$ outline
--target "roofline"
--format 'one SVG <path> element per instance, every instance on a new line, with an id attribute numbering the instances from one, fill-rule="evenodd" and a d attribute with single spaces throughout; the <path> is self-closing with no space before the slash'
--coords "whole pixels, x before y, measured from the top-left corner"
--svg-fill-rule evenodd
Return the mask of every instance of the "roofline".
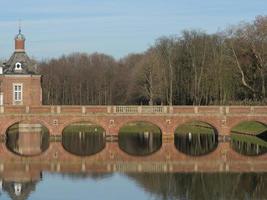
<path id="1" fill-rule="evenodd" d="M 26 53 L 26 50 L 24 49 L 15 49 L 13 53 Z"/>

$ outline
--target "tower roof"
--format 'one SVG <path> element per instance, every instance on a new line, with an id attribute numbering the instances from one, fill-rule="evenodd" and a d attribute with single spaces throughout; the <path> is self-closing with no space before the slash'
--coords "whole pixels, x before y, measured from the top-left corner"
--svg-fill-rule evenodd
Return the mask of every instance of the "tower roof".
<path id="1" fill-rule="evenodd" d="M 19 32 L 15 37 L 15 50 L 10 58 L 6 63 L 3 68 L 3 73 L 6 74 L 36 74 L 37 68 L 37 64 L 31 59 L 30 59 L 25 51 L 25 47 L 24 43 L 25 41 L 25 37 L 21 32 L 21 28 L 19 28 Z"/>
<path id="2" fill-rule="evenodd" d="M 19 33 L 15 36 L 15 40 L 26 40 L 25 36 L 21 33 L 21 28 L 19 28 Z"/>
<path id="3" fill-rule="evenodd" d="M 30 59 L 26 53 L 27 52 L 19 52 L 15 51 L 10 58 L 6 63 L 3 70 L 4 74 L 36 74 L 37 64 L 31 59 Z"/>

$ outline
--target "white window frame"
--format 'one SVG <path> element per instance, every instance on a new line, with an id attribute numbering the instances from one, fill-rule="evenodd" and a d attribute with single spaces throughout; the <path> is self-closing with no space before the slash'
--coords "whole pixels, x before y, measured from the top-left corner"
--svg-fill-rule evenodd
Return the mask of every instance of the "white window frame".
<path id="1" fill-rule="evenodd" d="M 22 64 L 19 62 L 18 61 L 15 65 L 15 70 L 19 71 L 22 70 Z"/>
<path id="2" fill-rule="evenodd" d="M 13 92 L 12 90 L 13 94 L 13 105 L 22 105 L 23 103 L 23 84 L 21 83 L 13 83 Z M 20 90 L 16 90 L 17 85 L 18 86 L 20 87 Z"/>

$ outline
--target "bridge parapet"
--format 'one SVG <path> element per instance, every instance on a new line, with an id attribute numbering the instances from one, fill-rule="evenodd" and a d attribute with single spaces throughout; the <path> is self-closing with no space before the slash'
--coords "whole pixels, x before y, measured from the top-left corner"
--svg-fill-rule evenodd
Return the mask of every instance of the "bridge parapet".
<path id="1" fill-rule="evenodd" d="M 166 106 L 113 106 L 113 113 L 127 113 L 125 114 L 132 113 L 169 113 L 170 111 L 170 107 Z"/>
<path id="2" fill-rule="evenodd" d="M 79 114 L 96 114 L 100 113 L 111 114 L 177 114 L 208 114 L 214 115 L 249 114 L 253 114 L 258 115 L 267 114 L 267 106 L 84 106 L 62 105 L 45 105 L 41 106 L 0 106 L 0 114 Z"/>

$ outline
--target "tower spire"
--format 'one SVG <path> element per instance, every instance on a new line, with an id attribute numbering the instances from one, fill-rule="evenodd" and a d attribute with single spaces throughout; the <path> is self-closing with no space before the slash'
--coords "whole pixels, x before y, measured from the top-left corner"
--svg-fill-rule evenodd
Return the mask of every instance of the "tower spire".
<path id="1" fill-rule="evenodd" d="M 21 34 L 21 20 L 19 20 L 19 34 Z"/>
<path id="2" fill-rule="evenodd" d="M 25 51 L 25 38 L 23 34 L 21 32 L 21 20 L 19 20 L 19 32 L 15 37 L 15 51 Z"/>

